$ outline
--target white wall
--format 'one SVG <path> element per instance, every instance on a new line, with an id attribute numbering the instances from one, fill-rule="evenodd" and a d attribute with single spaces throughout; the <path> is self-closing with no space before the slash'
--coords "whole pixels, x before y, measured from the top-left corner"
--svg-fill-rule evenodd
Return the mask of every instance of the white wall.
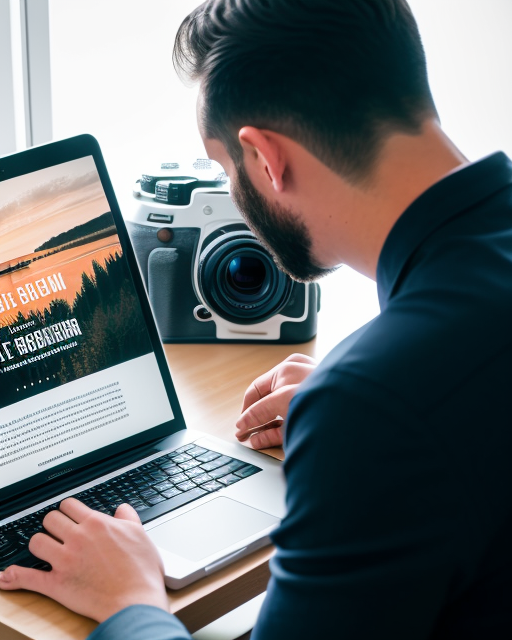
<path id="1" fill-rule="evenodd" d="M 512 156 L 512 0 L 408 0 L 418 22 L 426 53 L 431 86 L 444 129 L 470 160 L 475 160 L 499 149 Z"/>

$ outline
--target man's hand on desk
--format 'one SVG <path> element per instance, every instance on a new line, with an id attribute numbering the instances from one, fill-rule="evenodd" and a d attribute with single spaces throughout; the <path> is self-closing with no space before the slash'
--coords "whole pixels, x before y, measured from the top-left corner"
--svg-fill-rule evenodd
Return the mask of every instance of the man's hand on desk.
<path id="1" fill-rule="evenodd" d="M 275 367 L 255 380 L 249 387 L 245 393 L 241 416 L 236 424 L 237 429 L 236 436 L 240 441 L 246 440 L 250 430 L 267 423 L 279 416 L 286 419 L 289 404 L 297 388 L 316 367 L 316 361 L 309 357 L 301 354 L 293 354 Z M 258 432 L 251 436 L 249 441 L 252 448 L 259 449 L 280 446 L 283 442 L 283 431 L 282 426 Z"/>
<path id="2" fill-rule="evenodd" d="M 7 568 L 0 576 L 0 588 L 6 590 L 27 589 L 46 595 L 74 611 L 101 623 L 117 612 L 133 604 L 147 604 L 169 610 L 164 583 L 162 562 L 156 549 L 147 536 L 135 511 L 128 504 L 120 505 L 114 518 L 92 510 L 74 498 L 62 501 L 59 511 L 52 511 L 45 517 L 43 524 L 49 535 L 41 533 L 34 535 L 29 544 L 29 549 L 34 555 L 51 564 L 52 570 L 48 572 L 15 566 Z"/>

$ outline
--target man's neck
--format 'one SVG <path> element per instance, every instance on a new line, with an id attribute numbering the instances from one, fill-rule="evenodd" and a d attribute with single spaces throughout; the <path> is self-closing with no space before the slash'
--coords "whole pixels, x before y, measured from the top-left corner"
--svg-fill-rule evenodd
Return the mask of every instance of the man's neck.
<path id="1" fill-rule="evenodd" d="M 354 187 L 345 183 L 339 187 L 344 191 L 343 200 L 351 205 L 347 209 L 347 220 L 340 220 L 340 233 L 345 236 L 340 249 L 341 261 L 375 280 L 378 260 L 385 241 L 395 223 L 402 214 L 421 194 L 448 174 L 469 163 L 468 161 L 443 132 L 437 121 L 431 120 L 426 122 L 421 133 L 415 136 L 401 135 L 393 135 L 386 142 L 380 154 L 376 168 L 366 188 Z"/>

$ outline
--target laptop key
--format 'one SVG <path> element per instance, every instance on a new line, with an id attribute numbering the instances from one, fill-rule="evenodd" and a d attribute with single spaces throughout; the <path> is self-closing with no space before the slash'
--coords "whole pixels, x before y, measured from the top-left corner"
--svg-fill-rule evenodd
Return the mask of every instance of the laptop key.
<path id="1" fill-rule="evenodd" d="M 177 488 L 181 490 L 182 491 L 187 491 L 196 487 L 195 483 L 189 480 L 187 481 L 177 485 Z"/>
<path id="2" fill-rule="evenodd" d="M 106 506 L 101 506 L 96 508 L 97 511 L 104 513 L 108 515 L 111 515 L 111 513 L 110 509 Z"/>
<path id="3" fill-rule="evenodd" d="M 213 451 L 207 451 L 209 452 L 203 454 L 196 457 L 196 459 L 203 463 L 206 463 L 211 461 L 221 456 L 219 455 L 222 455 L 218 453 Z"/>
<path id="4" fill-rule="evenodd" d="M 194 482 L 198 485 L 202 485 L 204 483 L 213 480 L 213 479 L 208 473 L 204 473 L 199 476 L 193 477 Z"/>
<path id="5" fill-rule="evenodd" d="M 186 476 L 191 479 L 194 479 L 195 482 L 197 482 L 196 478 L 206 476 L 206 480 L 211 478 L 200 468 L 194 468 L 189 470 L 185 471 Z"/>
<path id="6" fill-rule="evenodd" d="M 150 474 L 153 479 L 153 480 L 158 482 L 166 480 L 167 476 L 168 475 L 164 472 L 160 471 L 156 472 L 153 472 Z"/>
<path id="7" fill-rule="evenodd" d="M 146 500 L 148 504 L 154 505 L 163 501 L 165 501 L 166 498 L 163 496 L 158 494 L 158 495 L 147 498 Z"/>
<path id="8" fill-rule="evenodd" d="M 232 471 L 228 465 L 223 466 L 213 470 L 209 471 L 209 474 L 213 477 L 211 478 L 217 479 L 228 474 Z"/>
<path id="9" fill-rule="evenodd" d="M 230 469 L 231 473 L 239 469 L 245 465 L 245 463 L 239 460 L 233 460 L 233 461 L 226 465 L 226 467 Z"/>
<path id="10" fill-rule="evenodd" d="M 205 471 L 209 472 L 217 468 L 225 465 L 232 461 L 232 458 L 226 456 L 222 456 L 210 462 L 201 465 L 201 468 Z"/>
<path id="11" fill-rule="evenodd" d="M 157 495 L 157 491 L 155 489 L 151 488 L 139 492 L 139 495 L 144 499 Z"/>
<path id="12" fill-rule="evenodd" d="M 234 473 L 241 478 L 245 478 L 250 476 L 260 471 L 261 471 L 261 469 L 253 465 L 248 465 L 234 472 Z"/>
<path id="13" fill-rule="evenodd" d="M 197 487 L 189 491 L 182 493 L 153 506 L 141 513 L 141 519 L 143 523 L 148 522 L 181 506 L 208 494 L 208 492 L 199 487 Z"/>
<path id="14" fill-rule="evenodd" d="M 15 554 L 17 548 L 16 541 L 6 535 L 0 534 L 0 558 L 6 558 L 11 555 Z"/>
<path id="15" fill-rule="evenodd" d="M 32 536 L 36 531 L 32 530 L 27 530 L 23 529 L 25 530 L 18 530 L 17 533 L 17 540 L 18 544 L 27 545 L 28 545 L 29 542 Z"/>
<path id="16" fill-rule="evenodd" d="M 162 495 L 166 498 L 171 498 L 181 493 L 181 492 L 178 488 L 174 487 L 171 488 L 162 492 Z"/>
<path id="17" fill-rule="evenodd" d="M 172 476 L 182 472 L 180 471 L 182 471 L 179 466 L 173 463 L 172 466 L 168 467 L 165 468 L 165 472 L 168 476 Z"/>
<path id="18" fill-rule="evenodd" d="M 175 485 L 185 481 L 189 479 L 188 478 L 184 473 L 181 473 L 170 477 L 170 479 Z"/>
<path id="19" fill-rule="evenodd" d="M 150 462 L 145 464 L 138 467 L 137 468 L 142 471 L 150 470 L 154 468 L 155 466 L 154 460 Z"/>
<path id="20" fill-rule="evenodd" d="M 178 470 L 175 472 L 179 472 L 179 467 L 172 461 L 168 461 L 159 465 L 159 468 L 167 473 L 169 473 L 170 470 L 174 469 Z"/>
<path id="21" fill-rule="evenodd" d="M 201 455 L 202 455 L 208 452 L 208 450 L 202 447 L 196 446 L 194 446 L 194 447 L 187 450 L 187 455 L 194 457 Z"/>
<path id="22" fill-rule="evenodd" d="M 232 484 L 241 480 L 241 478 L 233 474 L 230 474 L 223 477 L 219 478 L 218 477 L 218 482 L 224 484 L 222 485 L 228 486 Z"/>
<path id="23" fill-rule="evenodd" d="M 201 464 L 199 461 L 195 460 L 191 460 L 179 464 L 179 466 L 183 471 L 194 468 L 200 465 Z"/>
<path id="24" fill-rule="evenodd" d="M 149 508 L 147 504 L 141 503 L 142 504 L 133 505 L 133 507 L 137 512 L 141 512 L 148 509 Z"/>
<path id="25" fill-rule="evenodd" d="M 184 453 L 178 455 L 172 456 L 172 459 L 174 463 L 179 463 L 187 461 L 191 459 L 191 456 L 188 455 Z"/>
<path id="26" fill-rule="evenodd" d="M 130 489 L 131 490 L 120 492 L 120 496 L 123 500 L 130 501 L 137 498 L 139 494 L 138 493 L 137 491 Z"/>
<path id="27" fill-rule="evenodd" d="M 174 484 L 168 480 L 164 482 L 154 486 L 154 489 L 162 493 L 164 491 L 173 488 Z"/>
<path id="28" fill-rule="evenodd" d="M 181 453 L 189 450 L 190 449 L 194 448 L 196 446 L 192 443 L 181 446 L 169 455 L 171 455 L 175 453 Z"/>
<path id="29" fill-rule="evenodd" d="M 214 480 L 212 481 L 211 481 L 201 485 L 201 488 L 204 489 L 209 492 L 217 491 L 218 490 L 224 488 L 224 485 L 223 485 L 218 482 Z"/>

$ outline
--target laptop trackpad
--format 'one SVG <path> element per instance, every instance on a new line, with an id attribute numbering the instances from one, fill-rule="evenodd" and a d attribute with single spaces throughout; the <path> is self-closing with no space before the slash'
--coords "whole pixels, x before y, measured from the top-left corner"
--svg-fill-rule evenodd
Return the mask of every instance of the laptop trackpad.
<path id="1" fill-rule="evenodd" d="M 161 548 L 192 561 L 197 561 L 228 547 L 273 525 L 278 524 L 279 519 L 269 514 L 226 497 L 218 497 L 152 529 L 148 533 L 153 542 Z"/>

